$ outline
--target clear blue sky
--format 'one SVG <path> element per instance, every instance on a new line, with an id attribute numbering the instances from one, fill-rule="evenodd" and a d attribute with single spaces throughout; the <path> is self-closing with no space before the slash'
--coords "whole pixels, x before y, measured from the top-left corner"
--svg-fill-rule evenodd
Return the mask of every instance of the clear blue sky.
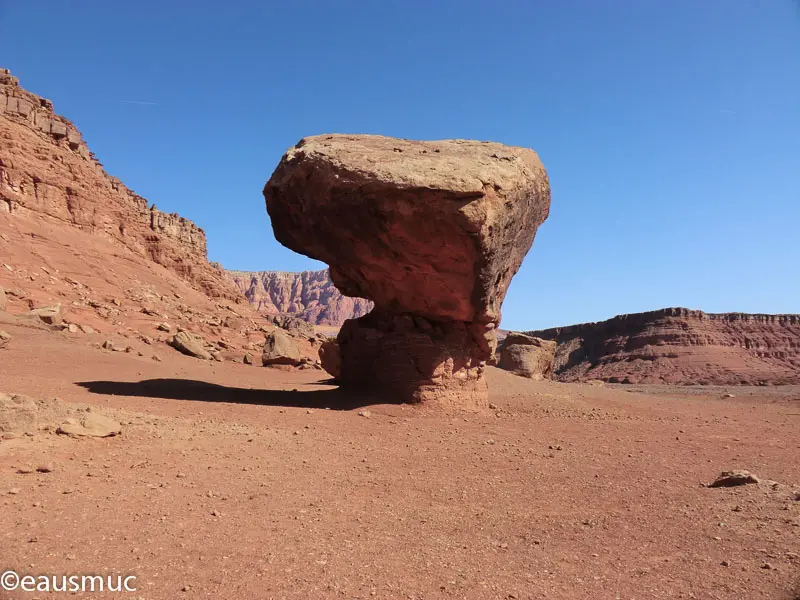
<path id="1" fill-rule="evenodd" d="M 557 0 L 475 1 L 471 0 L 203 2 L 0 1 L 0 65 L 10 68 L 28 89 L 54 100 L 56 110 L 75 122 L 108 171 L 163 210 L 190 217 L 207 231 L 210 258 L 234 269 L 303 270 L 321 265 L 282 248 L 273 238 L 260 191 L 284 151 L 304 136 L 328 132 L 374 133 L 419 139 L 476 138 L 536 148 L 550 174 L 553 210 L 511 287 L 504 308 L 504 328 L 529 329 L 603 319 L 618 314 L 678 305 L 710 311 L 800 312 L 800 3 L 796 0 Z"/>

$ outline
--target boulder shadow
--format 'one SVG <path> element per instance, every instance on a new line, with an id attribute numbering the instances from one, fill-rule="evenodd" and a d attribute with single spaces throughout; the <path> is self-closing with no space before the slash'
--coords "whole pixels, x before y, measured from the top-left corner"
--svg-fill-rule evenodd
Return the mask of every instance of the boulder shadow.
<path id="1" fill-rule="evenodd" d="M 308 391 L 257 389 L 232 387 L 194 380 L 161 378 L 144 380 L 136 382 L 114 381 L 93 381 L 75 382 L 80 386 L 95 394 L 206 402 L 216 402 L 298 408 L 308 408 L 338 410 L 352 410 L 375 404 L 394 403 L 388 400 L 364 393 L 338 388 L 327 390 L 314 390 Z"/>

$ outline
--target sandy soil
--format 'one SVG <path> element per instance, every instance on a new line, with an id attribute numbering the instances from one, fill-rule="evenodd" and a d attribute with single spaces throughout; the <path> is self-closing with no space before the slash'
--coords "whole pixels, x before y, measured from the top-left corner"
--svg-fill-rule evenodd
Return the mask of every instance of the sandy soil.
<path id="1" fill-rule="evenodd" d="M 634 599 L 653 598 L 788 598 L 800 572 L 800 503 L 792 498 L 800 477 L 800 390 L 763 388 L 759 394 L 723 399 L 718 388 L 705 396 L 668 396 L 668 389 L 644 394 L 602 386 L 529 381 L 491 369 L 492 412 L 478 414 L 452 413 L 381 403 L 379 398 L 345 398 L 315 372 L 288 372 L 236 364 L 206 362 L 170 353 L 159 364 L 146 357 L 103 351 L 63 334 L 5 324 L 15 342 L 1 354 L 0 390 L 85 404 L 124 423 L 123 435 L 114 438 L 77 440 L 47 432 L 0 442 L 0 568 L 27 574 L 132 574 L 137 577 L 134 598 L 558 598 Z M 719 489 L 704 488 L 722 469 L 743 468 L 778 483 Z M 54 463 L 51 473 L 18 473 L 47 462 Z M 15 592 L 3 598 L 52 597 Z"/>

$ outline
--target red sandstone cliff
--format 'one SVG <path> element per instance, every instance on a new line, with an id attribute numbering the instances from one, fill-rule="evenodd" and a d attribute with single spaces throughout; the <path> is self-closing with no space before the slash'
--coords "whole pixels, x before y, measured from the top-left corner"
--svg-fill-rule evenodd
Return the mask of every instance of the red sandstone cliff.
<path id="1" fill-rule="evenodd" d="M 344 296 L 334 285 L 327 270 L 295 272 L 266 271 L 260 272 L 226 271 L 229 277 L 254 308 L 260 312 L 275 314 L 279 313 L 290 314 L 318 325 L 340 326 L 345 320 L 362 316 L 371 310 L 372 304 L 369 300 Z"/>
<path id="2" fill-rule="evenodd" d="M 650 312 L 618 316 L 606 321 L 530 332 L 533 336 L 558 341 L 555 366 L 556 378 L 565 381 L 599 379 L 611 382 L 693 384 L 800 384 L 800 315 L 773 315 L 736 313 L 712 314 L 681 308 L 669 308 Z"/>
<path id="3" fill-rule="evenodd" d="M 131 191 L 117 179 L 107 174 L 87 146 L 78 130 L 70 121 L 54 113 L 52 102 L 22 89 L 16 77 L 3 68 L 0 72 L 0 212 L 43 219 L 56 224 L 65 224 L 112 240 L 168 269 L 210 296 L 238 300 L 239 294 L 220 269 L 213 266 L 207 261 L 205 233 L 192 222 L 176 214 L 166 214 L 149 205 L 145 199 Z"/>

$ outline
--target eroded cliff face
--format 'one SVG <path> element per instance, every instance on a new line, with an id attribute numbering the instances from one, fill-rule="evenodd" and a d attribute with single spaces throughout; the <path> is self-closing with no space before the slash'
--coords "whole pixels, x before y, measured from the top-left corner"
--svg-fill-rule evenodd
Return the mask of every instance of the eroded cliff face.
<path id="1" fill-rule="evenodd" d="M 227 275 L 255 309 L 261 312 L 272 314 L 289 314 L 318 325 L 341 326 L 345 320 L 363 316 L 372 309 L 373 303 L 367 299 L 344 296 L 334 285 L 327 270 L 298 272 L 263 271 L 259 272 L 227 271 Z"/>
<path id="2" fill-rule="evenodd" d="M 51 102 L 21 88 L 16 77 L 3 68 L 0 72 L 0 211 L 19 217 L 38 218 L 65 224 L 109 238 L 167 268 L 212 297 L 239 299 L 240 295 L 221 270 L 207 261 L 205 235 L 202 229 L 180 215 L 163 213 L 126 187 L 121 181 L 107 174 L 89 149 L 77 128 L 67 119 L 55 113 Z"/>
<path id="3" fill-rule="evenodd" d="M 606 321 L 530 332 L 534 336 L 557 341 L 555 372 L 558 379 L 568 381 L 599 379 L 611 382 L 639 383 L 702 384 L 800 384 L 800 315 L 775 315 L 735 313 L 713 314 L 682 308 L 669 308 L 650 312 L 618 316 Z"/>

